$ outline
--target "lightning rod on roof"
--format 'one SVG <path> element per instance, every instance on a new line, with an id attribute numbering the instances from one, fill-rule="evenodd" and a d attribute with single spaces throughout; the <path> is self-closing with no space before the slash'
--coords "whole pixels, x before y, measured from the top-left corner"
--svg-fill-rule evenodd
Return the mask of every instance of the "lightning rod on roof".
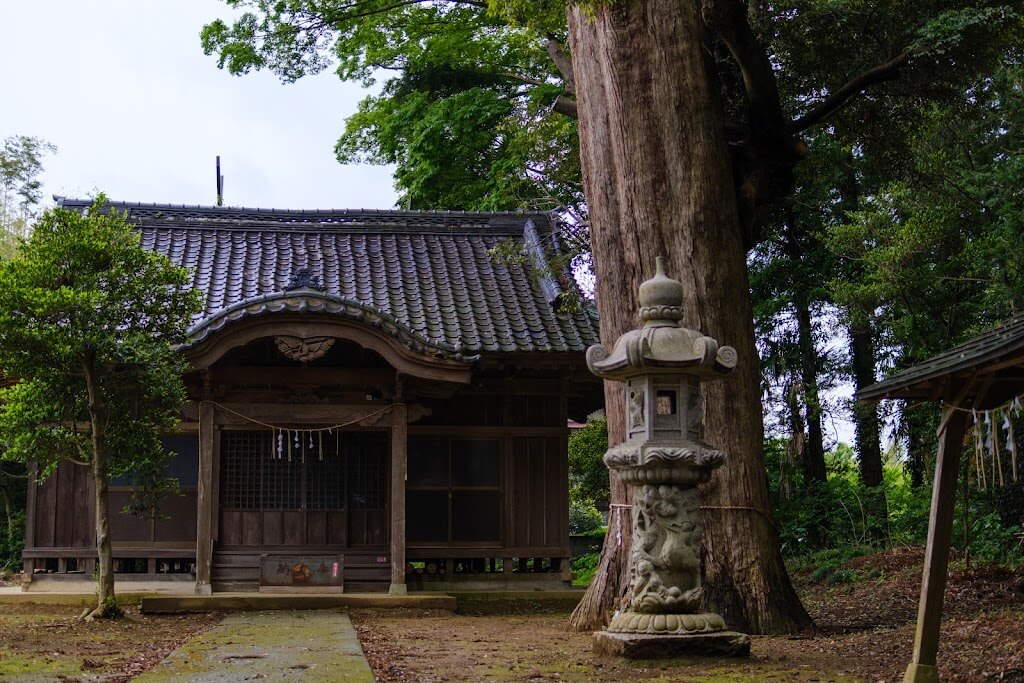
<path id="1" fill-rule="evenodd" d="M 221 173 L 220 155 L 216 155 L 216 206 L 222 206 L 223 204 L 224 177 Z"/>

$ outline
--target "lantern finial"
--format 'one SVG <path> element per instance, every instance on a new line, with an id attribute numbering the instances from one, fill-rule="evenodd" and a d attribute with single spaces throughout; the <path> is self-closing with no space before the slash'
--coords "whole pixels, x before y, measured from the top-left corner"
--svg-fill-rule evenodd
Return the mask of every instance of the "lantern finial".
<path id="1" fill-rule="evenodd" d="M 660 256 L 656 258 L 656 275 L 642 283 L 639 288 L 640 318 L 645 327 L 656 327 L 677 326 L 682 317 L 683 288 L 682 283 L 677 280 L 667 277 L 664 270 L 664 258 Z"/>

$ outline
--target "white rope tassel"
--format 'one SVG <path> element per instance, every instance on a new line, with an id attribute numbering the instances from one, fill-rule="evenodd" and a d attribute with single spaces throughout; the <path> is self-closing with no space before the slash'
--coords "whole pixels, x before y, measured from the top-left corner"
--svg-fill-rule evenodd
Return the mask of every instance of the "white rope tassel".
<path id="1" fill-rule="evenodd" d="M 979 486 L 984 489 L 987 489 L 987 483 L 985 473 L 983 449 L 983 438 L 981 428 L 981 423 L 976 419 L 974 427 L 975 435 L 975 449 L 977 476 Z"/>
<path id="2" fill-rule="evenodd" d="M 1011 462 L 1012 478 L 1014 482 L 1018 482 L 1017 461 L 1017 449 L 1014 424 L 1011 411 L 1007 411 L 1004 416 L 1004 428 L 1006 431 L 1006 441 L 1005 445 L 1011 456 Z"/>
<path id="3" fill-rule="evenodd" d="M 622 531 L 621 527 L 622 521 L 622 515 L 619 513 L 616 525 L 616 543 L 619 548 L 622 544 Z M 610 505 L 610 508 L 615 511 L 628 510 L 632 509 L 632 504 L 625 504 L 615 503 Z"/>

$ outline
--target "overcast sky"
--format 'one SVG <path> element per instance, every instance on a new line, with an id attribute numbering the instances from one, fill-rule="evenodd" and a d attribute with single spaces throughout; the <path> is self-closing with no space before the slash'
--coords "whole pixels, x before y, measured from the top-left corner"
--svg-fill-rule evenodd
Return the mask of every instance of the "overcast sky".
<path id="1" fill-rule="evenodd" d="M 341 82 L 332 71 L 285 86 L 268 72 L 236 77 L 216 68 L 215 57 L 202 54 L 198 35 L 204 23 L 233 14 L 221 0 L 0 0 L 0 139 L 13 135 L 35 135 L 56 144 L 59 151 L 45 160 L 44 189 L 48 203 L 51 193 L 80 198 L 103 190 L 112 200 L 184 204 L 215 204 L 215 157 L 220 154 L 225 182 L 225 205 L 279 208 L 393 208 L 396 198 L 389 168 L 341 165 L 334 159 L 333 145 L 364 92 L 358 86 Z"/>

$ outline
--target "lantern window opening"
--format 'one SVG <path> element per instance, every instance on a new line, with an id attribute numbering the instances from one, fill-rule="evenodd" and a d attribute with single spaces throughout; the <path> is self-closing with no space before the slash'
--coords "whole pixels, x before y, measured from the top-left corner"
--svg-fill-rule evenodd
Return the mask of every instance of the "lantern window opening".
<path id="1" fill-rule="evenodd" d="M 660 389 L 656 391 L 656 414 L 660 416 L 669 416 L 678 414 L 678 395 L 677 391 L 669 389 Z"/>

